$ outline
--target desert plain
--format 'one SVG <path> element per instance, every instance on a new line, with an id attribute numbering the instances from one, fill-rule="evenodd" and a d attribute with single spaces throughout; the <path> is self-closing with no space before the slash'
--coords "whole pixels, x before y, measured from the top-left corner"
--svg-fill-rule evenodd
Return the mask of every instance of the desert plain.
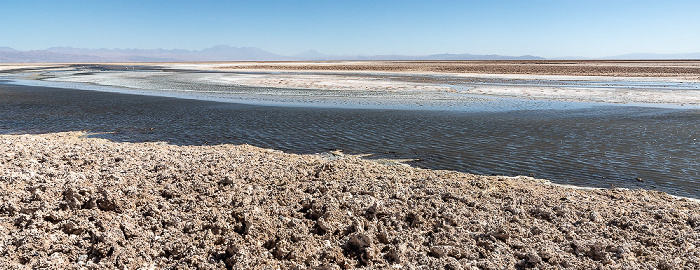
<path id="1" fill-rule="evenodd" d="M 700 269 L 700 209 L 697 200 L 673 196 L 657 191 L 613 188 L 603 189 L 568 187 L 529 177 L 485 176 L 449 171 L 412 168 L 397 162 L 374 162 L 337 151 L 312 155 L 300 155 L 246 145 L 189 146 L 155 142 L 142 143 L 112 142 L 80 131 L 32 134 L 13 131 L 0 137 L 0 268 L 36 269 L 444 269 Z M 700 61 L 455 61 L 439 62 L 412 61 L 346 62 L 148 63 L 103 64 L 121 69 L 139 65 L 165 70 L 245 71 L 250 73 L 232 78 L 224 76 L 209 77 L 205 80 L 226 80 L 235 84 L 284 88 L 399 92 L 452 92 L 445 82 L 505 81 L 508 89 L 498 85 L 468 88 L 469 94 L 618 103 L 643 103 L 691 106 L 700 104 L 700 96 L 693 89 L 666 91 L 654 88 L 626 94 L 617 88 L 582 89 L 575 87 L 559 87 L 551 82 L 591 81 L 616 83 L 622 80 L 690 85 L 700 83 Z M 67 69 L 94 64 L 0 65 L 0 70 L 9 75 L 40 69 Z M 70 75 L 58 81 L 95 82 L 93 75 Z M 544 84 L 520 86 L 522 80 L 545 80 Z M 106 85 L 121 86 L 124 81 L 101 78 Z"/>

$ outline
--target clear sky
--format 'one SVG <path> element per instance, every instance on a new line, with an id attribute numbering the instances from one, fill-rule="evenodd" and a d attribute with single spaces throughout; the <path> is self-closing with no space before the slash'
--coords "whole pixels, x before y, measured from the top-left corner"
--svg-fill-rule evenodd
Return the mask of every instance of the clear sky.
<path id="1" fill-rule="evenodd" d="M 0 0 L 0 45 L 22 50 L 43 49 L 56 46 L 70 46 L 82 48 L 175 48 L 197 50 L 222 44 L 238 47 L 256 47 L 279 54 L 290 55 L 313 49 L 329 54 L 394 54 L 417 55 L 448 53 L 519 55 L 527 54 L 548 57 L 574 56 L 598 57 L 630 53 L 683 53 L 700 52 L 700 0 L 533 0 L 500 1 L 496 0 L 451 1 L 377 0 L 268 0 L 233 1 L 205 0 L 106 0 L 102 1 L 56 0 Z"/>

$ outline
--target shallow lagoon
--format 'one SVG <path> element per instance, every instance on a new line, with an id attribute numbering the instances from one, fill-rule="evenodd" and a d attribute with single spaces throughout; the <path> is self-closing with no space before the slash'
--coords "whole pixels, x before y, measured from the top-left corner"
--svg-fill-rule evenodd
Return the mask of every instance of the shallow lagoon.
<path id="1" fill-rule="evenodd" d="M 584 186 L 640 188 L 662 190 L 676 195 L 700 198 L 700 143 L 700 111 L 570 102 L 566 103 L 526 99 L 514 101 L 518 104 L 546 104 L 525 110 L 509 105 L 488 107 L 499 110 L 435 110 L 326 108 L 246 105 L 186 99 L 79 90 L 0 84 L 0 93 L 4 98 L 0 102 L 0 133 L 27 133 L 78 130 L 100 133 L 95 135 L 120 141 L 165 141 L 178 144 L 196 144 L 244 143 L 298 153 L 313 153 L 339 149 L 352 154 L 372 154 L 376 157 L 415 159 L 412 165 L 434 169 L 448 169 L 480 174 L 525 175 L 548 179 L 558 183 Z"/>

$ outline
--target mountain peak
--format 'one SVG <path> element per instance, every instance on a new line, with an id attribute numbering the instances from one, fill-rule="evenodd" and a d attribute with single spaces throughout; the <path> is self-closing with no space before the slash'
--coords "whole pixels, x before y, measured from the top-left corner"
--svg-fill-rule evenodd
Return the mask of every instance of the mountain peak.
<path id="1" fill-rule="evenodd" d="M 201 51 L 210 50 L 226 50 L 235 48 L 228 45 L 225 45 L 221 44 L 223 45 L 216 45 L 209 48 L 206 48 Z"/>
<path id="2" fill-rule="evenodd" d="M 0 51 L 10 52 L 14 52 L 18 51 L 18 50 L 8 47 L 0 47 Z"/>

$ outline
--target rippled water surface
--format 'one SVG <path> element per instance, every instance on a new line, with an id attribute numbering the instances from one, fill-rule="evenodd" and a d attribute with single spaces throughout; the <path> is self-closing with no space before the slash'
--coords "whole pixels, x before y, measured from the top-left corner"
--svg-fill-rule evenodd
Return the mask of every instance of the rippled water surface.
<path id="1" fill-rule="evenodd" d="M 380 157 L 417 159 L 412 165 L 434 169 L 447 169 L 480 174 L 529 175 L 560 183 L 584 186 L 642 188 L 660 190 L 677 195 L 700 198 L 700 111 L 620 106 L 593 106 L 570 109 L 552 109 L 496 111 L 429 111 L 356 109 L 301 108 L 245 105 L 204 101 L 53 88 L 20 86 L 0 83 L 0 133 L 26 133 L 83 130 L 91 132 L 114 132 L 98 136 L 120 141 L 166 141 L 177 144 L 195 144 L 244 143 L 296 153 L 313 153 L 342 148 L 347 153 L 370 153 Z"/>

